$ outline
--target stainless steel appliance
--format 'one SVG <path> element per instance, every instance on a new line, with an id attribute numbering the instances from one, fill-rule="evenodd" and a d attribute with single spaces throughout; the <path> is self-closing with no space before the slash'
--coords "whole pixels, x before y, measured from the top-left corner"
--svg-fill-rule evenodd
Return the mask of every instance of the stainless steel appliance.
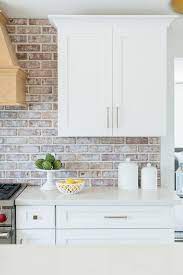
<path id="1" fill-rule="evenodd" d="M 176 171 L 176 192 L 179 197 L 183 197 L 183 168 L 182 163 L 181 165 Z"/>
<path id="2" fill-rule="evenodd" d="M 15 243 L 16 237 L 16 230 L 15 228 L 16 224 L 15 217 L 16 219 L 15 210 L 15 199 L 22 191 L 25 187 L 20 184 L 0 184 L 0 244 L 11 244 Z"/>

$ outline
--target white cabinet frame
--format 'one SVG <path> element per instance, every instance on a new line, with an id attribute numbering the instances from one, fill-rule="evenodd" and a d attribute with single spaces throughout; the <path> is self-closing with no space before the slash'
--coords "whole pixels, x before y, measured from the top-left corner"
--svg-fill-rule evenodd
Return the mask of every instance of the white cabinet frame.
<path id="1" fill-rule="evenodd" d="M 113 16 L 77 15 L 70 16 L 64 15 L 52 15 L 48 17 L 52 23 L 57 27 L 58 31 L 59 52 L 60 56 L 59 59 L 62 64 L 59 68 L 59 91 L 63 93 L 69 88 L 66 86 L 68 82 L 65 76 L 68 70 L 65 53 L 61 50 L 67 48 L 67 39 L 65 40 L 64 36 L 67 31 L 72 32 L 76 28 L 80 29 L 85 28 L 85 33 L 90 32 L 93 26 L 97 26 L 98 30 L 103 29 L 104 34 L 106 29 L 112 28 L 112 49 L 111 53 L 112 59 L 112 79 L 111 96 L 107 95 L 111 100 L 110 104 L 106 104 L 107 112 L 111 112 L 108 124 L 110 128 L 104 127 L 97 121 L 96 129 L 88 127 L 87 129 L 79 129 L 78 125 L 75 130 L 73 124 L 69 129 L 68 124 L 68 102 L 68 94 L 60 94 L 59 99 L 59 135 L 64 136 L 126 136 L 161 136 L 166 135 L 166 103 L 167 65 L 166 61 L 167 37 L 167 29 L 169 25 L 176 16 L 168 15 L 131 15 Z M 122 94 L 126 91 L 123 81 L 127 81 L 127 84 L 131 93 L 131 99 L 133 100 L 132 90 L 135 89 L 135 83 L 130 84 L 130 69 L 127 71 L 129 76 L 124 76 L 122 67 L 122 75 L 117 75 L 119 70 L 116 60 L 118 59 L 115 50 L 116 41 L 114 35 L 116 27 L 124 24 L 124 30 L 122 33 L 125 42 L 125 31 L 127 36 L 130 29 L 133 29 L 135 35 L 135 28 L 149 29 L 149 33 L 154 33 L 153 41 L 157 41 L 157 48 L 155 43 L 150 50 L 146 48 L 146 57 L 149 50 L 156 61 L 152 66 L 148 72 L 148 61 L 145 62 L 145 67 L 141 73 L 140 83 L 135 95 L 133 104 L 130 109 L 130 102 L 129 98 L 126 104 Z M 153 75 L 153 71 L 156 75 L 158 79 L 152 77 L 154 83 L 149 83 L 151 85 L 157 82 L 153 87 L 159 89 L 152 98 L 153 88 L 151 90 L 152 107 L 143 101 L 137 100 L 139 111 L 137 118 L 133 112 L 133 107 L 138 97 L 139 88 L 142 83 L 142 76 L 144 72 L 144 81 L 146 81 L 143 92 L 139 94 L 139 96 L 147 98 L 145 91 L 145 86 L 148 89 L 149 75 Z M 101 104 L 101 118 L 105 121 L 104 107 Z M 159 59 L 160 76 L 159 78 L 155 68 L 157 68 Z M 107 83 L 106 90 L 111 85 L 110 80 L 106 78 Z M 114 95 L 118 89 L 119 98 Z M 82 103 L 77 107 L 82 109 Z M 146 114 L 148 114 L 147 118 L 147 122 L 145 123 Z M 128 64 L 129 64 L 133 62 L 133 57 Z M 125 118 L 126 126 L 123 125 Z M 153 121 L 153 114 L 156 115 Z M 125 111 L 126 118 L 123 116 Z M 135 37 L 132 44 L 135 43 Z M 155 104 L 157 98 L 158 104 Z M 144 42 L 147 37 L 144 37 Z M 154 59 L 151 56 L 151 61 Z M 138 76 L 138 69 L 136 65 L 137 71 Z M 64 46 L 62 49 L 62 42 Z M 159 96 L 157 95 L 162 91 Z M 138 112 L 137 106 L 136 111 Z"/>

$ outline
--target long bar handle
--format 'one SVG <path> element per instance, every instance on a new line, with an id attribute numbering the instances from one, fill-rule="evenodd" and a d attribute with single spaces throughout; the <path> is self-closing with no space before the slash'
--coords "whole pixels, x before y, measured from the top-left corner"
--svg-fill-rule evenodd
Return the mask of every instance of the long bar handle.
<path id="1" fill-rule="evenodd" d="M 116 123 L 118 129 L 119 127 L 119 106 L 116 106 Z"/>
<path id="2" fill-rule="evenodd" d="M 105 219 L 126 219 L 129 217 L 125 215 L 120 215 L 122 216 L 104 216 Z"/>
<path id="3" fill-rule="evenodd" d="M 107 113 L 107 128 L 109 128 L 109 117 L 110 107 L 108 106 L 106 107 Z"/>

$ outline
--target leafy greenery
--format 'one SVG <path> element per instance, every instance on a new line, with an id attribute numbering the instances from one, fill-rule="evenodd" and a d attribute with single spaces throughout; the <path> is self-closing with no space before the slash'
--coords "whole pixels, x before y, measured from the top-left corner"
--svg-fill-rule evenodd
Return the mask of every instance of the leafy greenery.
<path id="1" fill-rule="evenodd" d="M 36 168 L 46 170 L 56 170 L 61 169 L 62 165 L 62 164 L 60 160 L 56 160 L 54 156 L 55 155 L 53 155 L 49 153 L 47 154 L 46 155 L 45 159 L 39 159 L 35 161 L 35 164 Z"/>

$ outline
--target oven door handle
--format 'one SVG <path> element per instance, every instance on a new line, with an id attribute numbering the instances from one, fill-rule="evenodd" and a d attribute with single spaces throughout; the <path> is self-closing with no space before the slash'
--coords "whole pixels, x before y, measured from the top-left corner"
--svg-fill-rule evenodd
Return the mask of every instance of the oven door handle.
<path id="1" fill-rule="evenodd" d="M 5 232 L 0 232 L 0 239 L 9 239 L 11 236 L 11 232 L 13 231 L 9 230 Z"/>

